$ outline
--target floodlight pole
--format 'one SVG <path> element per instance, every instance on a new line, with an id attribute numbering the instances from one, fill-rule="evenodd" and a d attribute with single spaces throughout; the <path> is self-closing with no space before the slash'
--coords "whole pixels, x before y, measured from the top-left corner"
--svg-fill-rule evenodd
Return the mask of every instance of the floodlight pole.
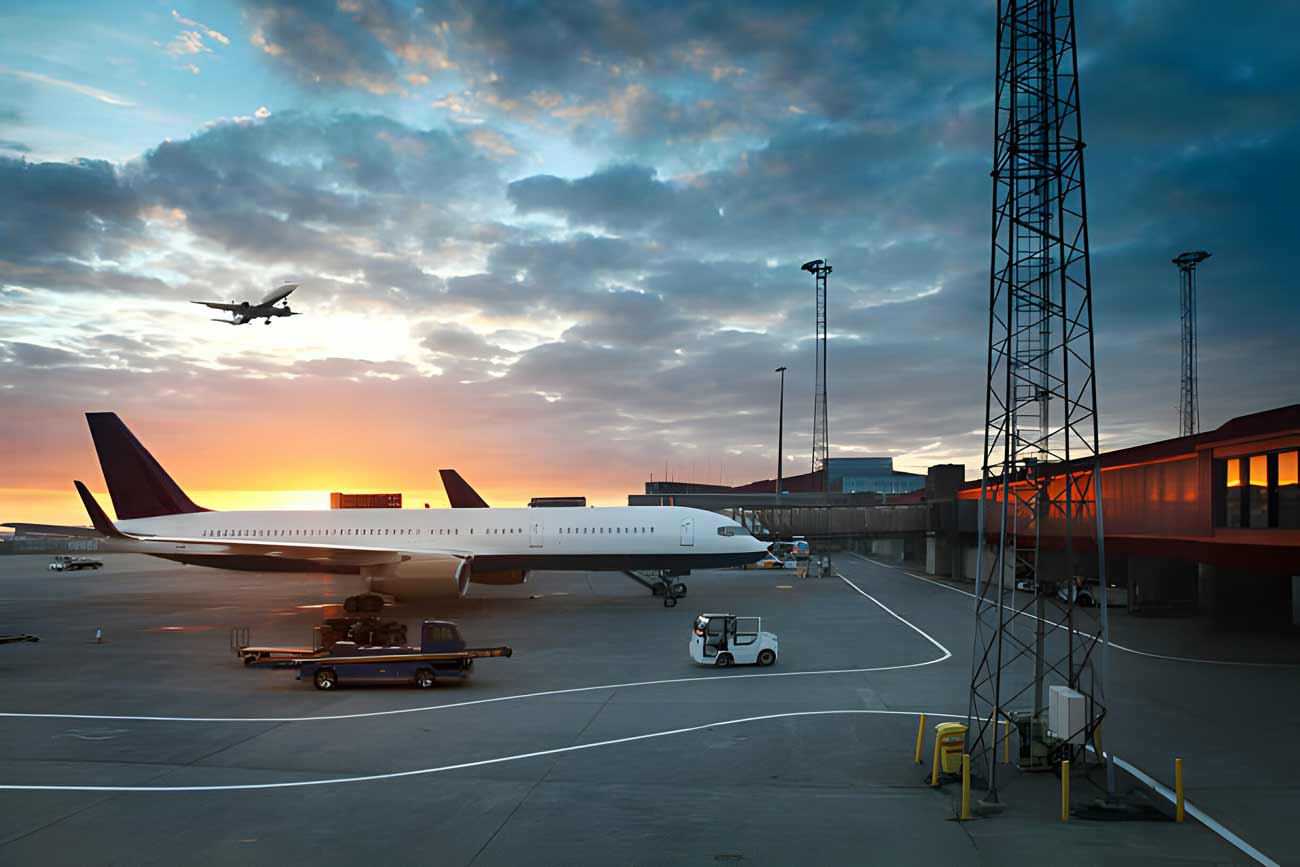
<path id="1" fill-rule="evenodd" d="M 778 497 L 782 493 L 783 479 L 783 412 L 784 378 L 786 367 L 782 365 L 773 371 L 780 374 L 779 422 L 778 427 L 778 452 L 776 486 L 776 493 Z"/>

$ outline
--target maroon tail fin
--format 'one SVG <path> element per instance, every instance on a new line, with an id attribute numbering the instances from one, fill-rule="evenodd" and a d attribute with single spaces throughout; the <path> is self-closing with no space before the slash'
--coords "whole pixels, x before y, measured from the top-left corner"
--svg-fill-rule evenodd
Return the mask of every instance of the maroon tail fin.
<path id="1" fill-rule="evenodd" d="M 114 412 L 86 414 L 92 436 L 117 517 L 122 520 L 207 511 L 193 503 Z"/>
<path id="2" fill-rule="evenodd" d="M 454 508 L 489 508 L 488 504 L 481 497 L 454 469 L 440 469 L 440 473 L 450 504 Z"/>

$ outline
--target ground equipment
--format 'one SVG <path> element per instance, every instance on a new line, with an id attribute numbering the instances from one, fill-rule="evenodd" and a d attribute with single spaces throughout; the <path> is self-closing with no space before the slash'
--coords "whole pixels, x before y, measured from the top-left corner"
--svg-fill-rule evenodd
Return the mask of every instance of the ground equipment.
<path id="1" fill-rule="evenodd" d="M 103 562 L 93 558 L 75 557 L 60 555 L 53 558 L 48 567 L 49 571 L 77 571 L 87 569 L 97 570 L 103 567 Z"/>
<path id="2" fill-rule="evenodd" d="M 736 664 L 753 664 L 769 666 L 775 663 L 778 657 L 778 640 L 776 635 L 761 630 L 761 617 L 739 617 L 731 614 L 705 613 L 696 618 L 690 642 L 691 660 L 696 663 L 726 667 Z"/>
<path id="3" fill-rule="evenodd" d="M 421 627 L 421 647 L 360 647 L 349 641 L 339 641 L 328 651 L 295 661 L 299 680 L 311 680 L 317 689 L 328 691 L 343 683 L 413 683 L 421 689 L 432 687 L 438 679 L 468 679 L 475 658 L 512 656 L 512 649 L 507 646 L 474 649 L 467 648 L 457 625 L 448 621 L 426 620 Z"/>

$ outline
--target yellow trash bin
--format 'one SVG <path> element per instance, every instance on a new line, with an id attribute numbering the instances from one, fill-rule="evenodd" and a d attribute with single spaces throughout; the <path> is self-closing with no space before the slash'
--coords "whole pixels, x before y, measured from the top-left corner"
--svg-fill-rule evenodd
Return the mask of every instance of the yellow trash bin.
<path id="1" fill-rule="evenodd" d="M 959 723 L 942 723 L 935 726 L 936 739 L 940 753 L 943 773 L 954 774 L 961 772 L 965 735 L 968 727 Z"/>

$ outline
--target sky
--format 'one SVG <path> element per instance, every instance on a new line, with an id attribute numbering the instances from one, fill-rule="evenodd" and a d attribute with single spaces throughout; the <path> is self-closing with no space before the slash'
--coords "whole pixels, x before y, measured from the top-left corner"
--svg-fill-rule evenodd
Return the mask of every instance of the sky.
<path id="1" fill-rule="evenodd" d="M 115 410 L 199 504 L 216 508 L 326 507 L 328 490 L 404 492 L 407 506 L 446 505 L 435 470 L 454 466 L 494 505 L 519 505 L 536 495 L 586 495 L 593 504 L 621 504 L 650 477 L 737 484 L 775 475 L 778 366 L 786 366 L 785 473 L 809 469 L 813 401 L 813 282 L 798 266 L 815 257 L 829 261 L 829 424 L 831 456 L 890 455 L 903 471 L 956 461 L 977 474 L 984 422 L 996 5 L 988 2 L 746 3 L 431 4 L 372 0 L 112 4 L 53 1 L 0 8 L 0 520 L 86 522 L 70 480 L 104 488 L 82 413 Z M 1300 148 L 1300 56 L 1285 36 L 1300 26 L 1300 10 L 1288 4 L 1081 0 L 1077 8 L 1102 449 L 1176 436 L 1179 392 L 1178 251 L 1211 250 L 1198 273 L 1202 426 L 1298 401 L 1300 299 L 1291 271 Z M 282 279 L 302 284 L 290 302 L 306 315 L 232 329 L 188 301 L 258 298 Z"/>

